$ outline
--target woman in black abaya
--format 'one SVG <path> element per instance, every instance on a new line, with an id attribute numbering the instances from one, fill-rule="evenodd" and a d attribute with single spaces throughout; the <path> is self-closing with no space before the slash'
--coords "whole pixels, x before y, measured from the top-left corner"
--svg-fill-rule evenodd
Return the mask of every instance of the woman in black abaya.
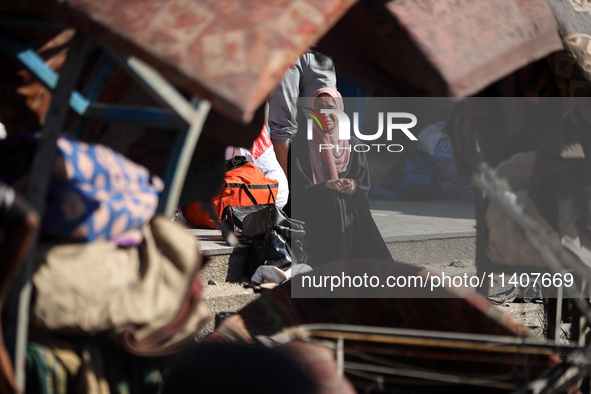
<path id="1" fill-rule="evenodd" d="M 338 117 L 333 114 L 321 114 L 323 122 L 315 122 L 313 132 L 313 139 L 308 141 L 305 133 L 299 133 L 292 144 L 292 153 L 294 157 L 292 164 L 292 213 L 294 217 L 305 221 L 306 235 L 303 247 L 308 255 L 308 263 L 312 266 L 338 260 L 354 258 L 393 260 L 371 215 L 367 195 L 370 186 L 366 155 L 350 148 L 360 142 L 353 137 L 349 140 L 338 140 Z M 312 98 L 312 108 L 318 116 L 322 109 L 336 109 L 342 111 L 344 107 L 342 96 L 335 89 L 323 88 L 316 91 Z"/>

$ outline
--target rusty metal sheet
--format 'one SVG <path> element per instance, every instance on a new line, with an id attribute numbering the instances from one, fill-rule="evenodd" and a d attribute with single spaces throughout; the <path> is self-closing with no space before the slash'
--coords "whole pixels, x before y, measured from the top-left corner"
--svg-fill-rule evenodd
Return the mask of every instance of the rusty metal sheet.
<path id="1" fill-rule="evenodd" d="M 106 1 L 84 0 L 27 0 L 16 2 L 0 2 L 0 11 L 18 11 L 56 21 L 64 22 L 127 54 L 138 56 L 156 68 L 174 83 L 189 92 L 210 100 L 217 110 L 234 119 L 247 122 L 279 81 L 284 73 L 304 51 L 327 32 L 356 0 L 248 0 L 110 0 Z"/>
<path id="2" fill-rule="evenodd" d="M 404 92 L 409 87 L 408 93 L 442 96 L 464 96 L 474 94 L 492 83 L 526 65 L 562 48 L 554 16 L 544 0 L 505 0 L 485 1 L 463 0 L 394 0 L 386 1 L 368 0 L 356 4 L 322 40 L 319 45 L 322 50 L 353 71 L 385 84 L 398 87 Z"/>
<path id="3" fill-rule="evenodd" d="M 560 27 L 561 36 L 566 50 L 555 55 L 551 60 L 551 66 L 558 86 L 562 96 L 589 96 L 591 92 L 591 2 L 584 0 L 547 0 L 553 12 Z"/>

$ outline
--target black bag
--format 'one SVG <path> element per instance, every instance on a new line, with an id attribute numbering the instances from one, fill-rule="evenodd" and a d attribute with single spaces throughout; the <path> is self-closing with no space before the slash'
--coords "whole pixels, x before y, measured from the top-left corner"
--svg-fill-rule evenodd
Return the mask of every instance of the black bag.
<path id="1" fill-rule="evenodd" d="M 250 279 L 260 265 L 272 265 L 284 270 L 288 268 L 293 264 L 299 264 L 307 262 L 307 257 L 303 250 L 302 243 L 305 234 L 303 222 L 289 218 L 274 203 L 242 207 L 227 206 L 222 213 L 222 221 L 231 227 L 236 235 L 241 241 L 249 243 L 247 262 L 244 267 L 244 276 Z"/>

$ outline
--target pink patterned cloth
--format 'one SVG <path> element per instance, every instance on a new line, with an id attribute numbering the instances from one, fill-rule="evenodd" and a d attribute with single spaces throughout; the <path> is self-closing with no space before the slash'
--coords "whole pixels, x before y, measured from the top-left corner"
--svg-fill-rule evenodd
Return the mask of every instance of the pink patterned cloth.
<path id="1" fill-rule="evenodd" d="M 321 128 L 314 124 L 313 133 L 313 139 L 308 142 L 308 147 L 313 173 L 313 180 L 315 184 L 329 180 L 339 179 L 338 174 L 345 171 L 349 162 L 350 154 L 349 140 L 339 140 L 339 123 L 330 131 L 319 129 Z M 344 111 L 344 105 L 342 96 L 337 90 L 330 88 L 322 88 L 313 93 L 311 105 L 314 107 L 316 98 L 322 94 L 328 94 L 333 98 L 337 110 Z M 320 144 L 325 145 L 332 145 L 333 149 L 320 149 Z"/>

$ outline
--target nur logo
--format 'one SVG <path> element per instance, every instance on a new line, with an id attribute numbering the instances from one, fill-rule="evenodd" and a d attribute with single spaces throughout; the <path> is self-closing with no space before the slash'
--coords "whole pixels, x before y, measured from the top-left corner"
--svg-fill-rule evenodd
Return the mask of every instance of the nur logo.
<path id="1" fill-rule="evenodd" d="M 312 118 L 312 119 L 308 119 L 308 140 L 312 139 L 311 134 L 310 122 L 313 120 L 317 123 L 320 129 L 320 130 L 325 132 L 328 131 L 328 127 L 324 118 L 319 112 L 307 107 L 304 107 L 305 111 L 306 110 L 310 112 L 305 112 L 305 115 Z"/>
<path id="2" fill-rule="evenodd" d="M 322 114 L 334 114 L 338 120 L 338 125 L 339 139 L 344 140 L 351 140 L 351 123 L 349 117 L 345 112 L 335 109 L 320 109 L 320 113 L 310 108 L 304 108 L 308 117 L 307 122 L 307 139 L 312 141 L 314 121 L 323 132 L 328 131 L 328 127 Z M 386 112 L 386 137 L 388 141 L 392 141 L 394 131 L 398 130 L 403 132 L 411 141 L 417 141 L 417 139 L 410 130 L 417 124 L 417 119 L 415 115 L 405 112 Z M 360 141 L 374 141 L 380 138 L 384 132 L 384 112 L 378 112 L 378 129 L 376 133 L 372 134 L 363 134 L 359 129 L 359 117 L 358 112 L 353 112 L 353 133 Z M 387 151 L 395 153 L 403 151 L 403 146 L 399 144 L 377 144 L 357 144 L 348 147 L 349 151 L 351 148 L 357 152 L 369 152 L 374 146 L 379 153 L 381 147 L 386 147 Z M 329 144 L 321 144 L 318 150 L 340 148 Z M 399 123 L 399 119 L 406 119 L 410 122 L 404 123 Z"/>

